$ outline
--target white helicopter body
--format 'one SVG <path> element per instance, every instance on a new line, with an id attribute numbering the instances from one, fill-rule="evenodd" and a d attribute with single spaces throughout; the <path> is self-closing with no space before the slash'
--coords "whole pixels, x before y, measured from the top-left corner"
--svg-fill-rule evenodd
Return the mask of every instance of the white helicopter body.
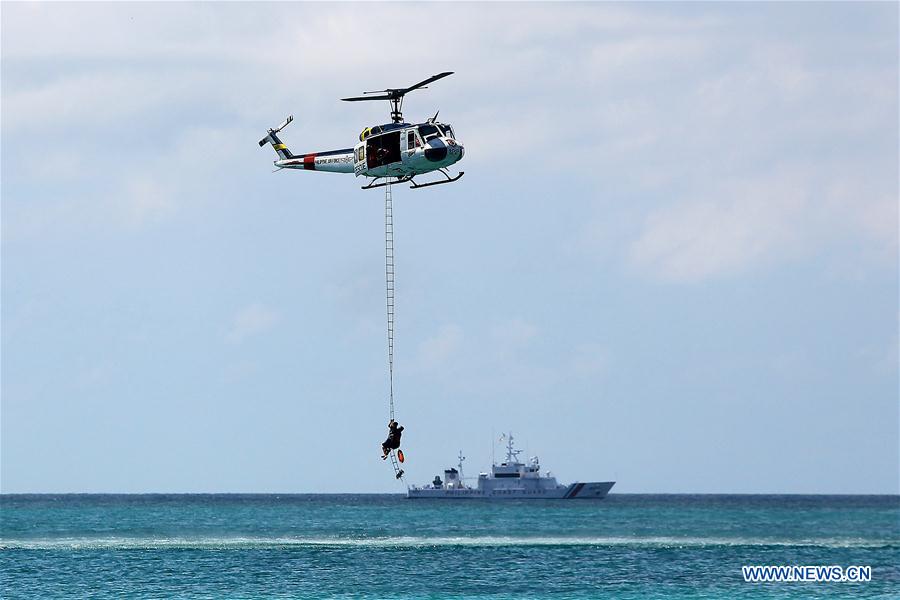
<path id="1" fill-rule="evenodd" d="M 278 168 L 353 174 L 374 179 L 362 189 L 383 186 L 387 183 L 375 183 L 379 179 L 395 178 L 399 182 L 412 182 L 412 189 L 457 181 L 463 172 L 452 178 L 445 169 L 464 157 L 464 147 L 456 138 L 452 125 L 436 122 L 437 115 L 424 123 L 414 124 L 403 122 L 400 107 L 404 95 L 409 91 L 423 87 L 427 83 L 451 74 L 447 72 L 435 76 L 409 88 L 384 90 L 384 95 L 343 99 L 349 101 L 388 99 L 392 104 L 392 123 L 365 128 L 359 136 L 359 142 L 352 148 L 294 155 L 276 135 L 293 120 L 292 115 L 276 128 L 268 129 L 268 135 L 259 142 L 260 147 L 269 142 L 280 158 L 273 163 Z M 412 180 L 415 176 L 440 171 L 446 179 L 420 184 Z"/>

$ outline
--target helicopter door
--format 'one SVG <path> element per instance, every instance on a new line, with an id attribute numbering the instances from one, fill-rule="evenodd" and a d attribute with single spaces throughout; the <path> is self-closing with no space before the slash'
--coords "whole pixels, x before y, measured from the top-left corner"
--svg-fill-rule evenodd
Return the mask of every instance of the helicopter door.
<path id="1" fill-rule="evenodd" d="M 410 129 L 403 132 L 402 139 L 402 149 L 406 156 L 413 156 L 417 147 L 421 145 L 416 132 L 415 129 Z"/>
<path id="2" fill-rule="evenodd" d="M 354 153 L 354 172 L 357 176 L 366 170 L 366 142 L 360 142 L 355 146 Z"/>
<path id="3" fill-rule="evenodd" d="M 375 136 L 369 136 L 366 140 L 366 165 L 368 169 L 384 166 L 401 161 L 401 136 L 399 131 L 385 133 Z"/>

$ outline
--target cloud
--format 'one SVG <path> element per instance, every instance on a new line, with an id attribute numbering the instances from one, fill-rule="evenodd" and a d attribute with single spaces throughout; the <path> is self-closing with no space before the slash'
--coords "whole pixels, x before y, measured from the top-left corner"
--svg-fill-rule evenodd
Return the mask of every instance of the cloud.
<path id="1" fill-rule="evenodd" d="M 659 76 L 658 85 L 625 86 L 617 102 L 598 97 L 596 161 L 599 181 L 616 183 L 594 200 L 595 218 L 587 219 L 571 246 L 607 261 L 615 260 L 651 278 L 668 282 L 691 283 L 805 259 L 814 259 L 834 248 L 849 246 L 868 265 L 873 257 L 882 265 L 895 259 L 897 248 L 897 92 L 896 61 L 886 61 L 874 42 L 859 41 L 838 60 L 822 50 L 819 40 L 801 37 L 775 41 L 748 31 L 724 38 L 725 29 L 705 31 L 686 55 L 698 68 L 670 82 L 663 62 L 646 62 L 637 77 Z M 681 57 L 687 49 L 678 49 L 671 55 Z"/>
<path id="2" fill-rule="evenodd" d="M 105 386 L 111 382 L 115 369 L 113 363 L 109 361 L 102 361 L 91 365 L 83 369 L 78 373 L 75 384 L 78 388 L 85 389 L 97 388 Z"/>
<path id="3" fill-rule="evenodd" d="M 506 349 L 520 348 L 528 344 L 538 333 L 538 328 L 531 323 L 521 318 L 513 318 L 494 325 L 491 329 L 491 339 L 500 347 Z"/>
<path id="4" fill-rule="evenodd" d="M 896 186 L 881 169 L 860 167 L 867 162 L 896 165 L 896 59 L 885 62 L 876 44 L 856 36 L 837 58 L 822 50 L 822 35 L 768 36 L 767 24 L 724 9 L 676 11 L 610 5 L 523 5 L 512 22 L 505 6 L 454 5 L 445 14 L 445 24 L 454 34 L 453 45 L 426 45 L 399 68 L 385 65 L 381 57 L 405 54 L 409 43 L 401 36 L 385 37 L 372 28 L 368 16 L 350 6 L 279 5 L 279 18 L 237 5 L 132 5 L 101 8 L 10 4 L 3 13 L 3 84 L 5 234 L 39 230 L 49 223 L 105 222 L 126 227 L 172 218 L 199 187 L 212 185 L 211 166 L 230 174 L 250 167 L 234 160 L 234 149 L 291 111 L 316 117 L 300 119 L 291 134 L 341 145 L 365 123 L 385 116 L 385 106 L 366 103 L 350 106 L 335 99 L 368 88 L 410 82 L 444 63 L 459 73 L 425 95 L 409 96 L 406 113 L 414 119 L 441 107 L 467 146 L 466 168 L 483 171 L 514 168 L 539 155 L 543 173 L 589 178 L 617 189 L 616 201 L 635 202 L 636 210 L 616 223 L 616 244 L 589 242 L 610 232 L 590 225 L 581 233 L 586 251 L 620 253 L 631 267 L 668 281 L 696 281 L 795 256 L 795 248 L 825 245 L 846 233 L 894 240 Z M 28 141 L 39 135 L 62 135 L 79 168 L 54 158 L 61 168 L 106 179 L 111 156 L 103 144 L 120 138 L 126 125 L 129 152 L 118 155 L 112 187 L 123 191 L 122 204 L 76 197 L 92 188 L 80 185 L 58 203 L 17 203 L 20 193 L 9 174 L 40 172 L 49 160 Z M 744 190 L 783 186 L 802 167 L 812 181 L 840 170 L 846 189 L 867 188 L 866 198 L 851 212 L 843 202 L 826 229 L 820 225 L 811 191 L 795 184 L 796 197 L 748 197 Z M 431 18 L 431 7 L 382 5 L 383 18 Z M 291 40 L 292 53 L 272 52 L 272 40 Z M 593 208 L 606 218 L 610 199 L 596 198 Z M 328 61 L 308 60 L 326 48 Z"/>
<path id="5" fill-rule="evenodd" d="M 238 344 L 249 338 L 263 333 L 271 329 L 281 320 L 279 313 L 261 304 L 252 304 L 238 311 L 234 316 L 230 327 L 226 335 L 226 340 L 231 343 Z"/>
<path id="6" fill-rule="evenodd" d="M 708 276 L 739 269 L 770 258 L 777 252 L 782 255 L 795 252 L 802 241 L 803 222 L 802 217 L 809 200 L 809 192 L 802 181 L 791 176 L 726 186 L 713 197 L 693 200 L 655 211 L 649 215 L 639 236 L 631 245 L 629 251 L 630 259 L 635 266 L 670 281 L 697 281 Z"/>
<path id="7" fill-rule="evenodd" d="M 767 264 L 793 261 L 812 255 L 848 236 L 864 242 L 864 247 L 884 257 L 893 257 L 897 247 L 897 207 L 895 199 L 870 182 L 859 181 L 849 187 L 845 175 L 825 173 L 821 168 L 798 167 L 778 172 L 728 181 L 701 191 L 698 197 L 689 197 L 650 212 L 636 238 L 628 246 L 628 261 L 638 270 L 665 281 L 686 283 L 738 273 Z"/>
<path id="8" fill-rule="evenodd" d="M 575 375 L 590 377 L 604 374 L 607 371 L 609 363 L 609 352 L 604 346 L 594 343 L 585 343 L 577 346 L 574 350 L 571 361 L 571 368 Z"/>
<path id="9" fill-rule="evenodd" d="M 457 324 L 445 324 L 440 327 L 437 333 L 420 343 L 418 350 L 419 363 L 425 368 L 431 369 L 443 367 L 454 357 L 462 345 L 464 337 L 462 329 Z"/>
<path id="10" fill-rule="evenodd" d="M 174 210 L 174 201 L 171 191 L 161 182 L 151 177 L 139 176 L 130 181 L 128 186 L 121 198 L 123 202 L 121 209 L 127 220 L 134 225 L 139 226 L 147 222 L 157 221 L 163 218 Z"/>
<path id="11" fill-rule="evenodd" d="M 521 353 L 526 350 L 539 333 L 539 329 L 532 323 L 520 318 L 513 318 L 494 324 L 489 331 L 489 347 L 493 351 L 495 359 L 508 366 L 521 362 Z"/>
<path id="12" fill-rule="evenodd" d="M 381 271 L 373 272 L 369 269 L 363 269 L 358 266 L 349 267 L 343 266 L 334 270 L 342 276 L 331 281 L 325 285 L 326 292 L 333 301 L 342 306 L 355 311 L 367 311 L 370 307 L 371 298 L 376 297 L 379 292 L 383 293 L 383 275 Z"/>
<path id="13" fill-rule="evenodd" d="M 22 148 L 28 156 L 11 159 L 24 161 L 19 170 L 4 163 L 4 182 L 3 232 L 6 240 L 12 240 L 106 233 L 130 232 L 172 220 L 194 208 L 216 203 L 237 191 L 234 182 L 241 172 L 237 167 L 246 156 L 239 154 L 241 143 L 252 137 L 252 133 L 233 127 L 205 127 L 186 124 L 184 128 L 168 132 L 168 140 L 154 140 L 152 146 L 138 138 L 114 150 L 108 146 L 96 147 L 91 142 L 80 148 L 77 143 L 85 143 L 81 136 L 65 153 L 58 148 L 43 156 L 34 140 L 25 141 Z M 208 149 L 215 149 L 215 160 L 207 160 Z"/>
<path id="14" fill-rule="evenodd" d="M 180 86 L 169 76 L 130 73 L 125 71 L 102 71 L 93 73 L 63 76 L 54 81 L 15 87 L 4 94 L 4 113 L 5 129 L 9 132 L 23 131 L 32 132 L 51 129 L 58 133 L 60 129 L 71 127 L 85 128 L 111 125 L 116 121 L 124 128 L 129 118 L 139 115 L 150 109 L 175 100 L 184 86 Z M 119 143 L 123 141 L 110 139 L 110 143 Z"/>

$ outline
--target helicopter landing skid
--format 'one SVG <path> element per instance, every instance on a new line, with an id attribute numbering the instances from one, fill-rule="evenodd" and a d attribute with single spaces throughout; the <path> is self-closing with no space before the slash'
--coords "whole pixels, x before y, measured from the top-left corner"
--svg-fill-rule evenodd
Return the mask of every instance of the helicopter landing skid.
<path id="1" fill-rule="evenodd" d="M 364 190 L 371 189 L 388 185 L 389 183 L 393 184 L 404 183 L 412 180 L 412 176 L 402 176 L 404 177 L 399 177 L 394 181 L 389 181 L 389 180 L 379 183 L 375 183 L 381 177 L 373 179 L 373 181 L 365 186 L 360 187 Z"/>
<path id="2" fill-rule="evenodd" d="M 416 189 L 438 185 L 451 183 L 456 181 L 460 179 L 465 173 L 461 171 L 457 176 L 451 177 L 443 168 L 439 171 L 447 178 L 444 180 L 433 181 L 428 183 L 418 184 L 413 181 L 409 189 Z"/>

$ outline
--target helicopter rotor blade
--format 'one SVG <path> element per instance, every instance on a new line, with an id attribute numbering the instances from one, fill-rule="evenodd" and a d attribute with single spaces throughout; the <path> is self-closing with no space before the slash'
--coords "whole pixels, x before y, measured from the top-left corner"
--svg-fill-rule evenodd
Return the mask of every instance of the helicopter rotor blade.
<path id="1" fill-rule="evenodd" d="M 340 99 L 343 101 L 357 101 L 380 100 L 396 100 L 401 98 L 411 91 L 423 88 L 430 83 L 453 74 L 453 72 L 442 72 L 409 87 L 396 89 L 391 88 L 383 90 L 364 92 L 364 96 L 360 96 Z"/>
<path id="2" fill-rule="evenodd" d="M 418 83 L 411 86 L 398 91 L 404 94 L 416 89 L 418 89 L 432 82 L 443 78 L 453 74 L 453 72 L 442 72 Z"/>
<path id="3" fill-rule="evenodd" d="M 340 99 L 343 101 L 359 101 L 382 100 L 389 100 L 393 98 L 389 95 L 385 95 L 375 96 L 368 95 L 370 96 L 364 96 L 345 98 Z"/>

